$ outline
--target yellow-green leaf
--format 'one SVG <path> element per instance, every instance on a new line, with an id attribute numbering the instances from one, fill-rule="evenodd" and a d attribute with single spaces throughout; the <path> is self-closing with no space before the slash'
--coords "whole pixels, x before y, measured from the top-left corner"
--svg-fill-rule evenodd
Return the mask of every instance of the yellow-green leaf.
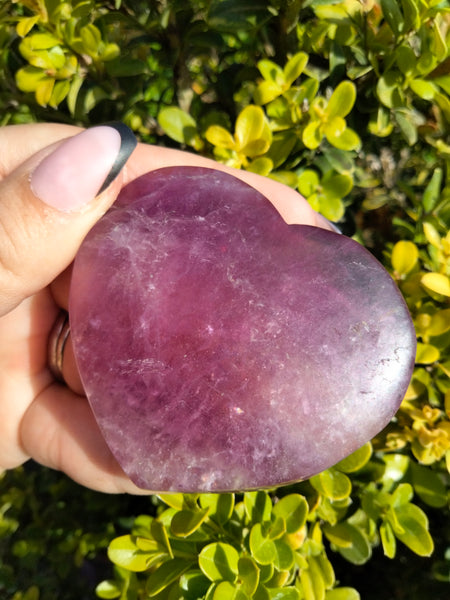
<path id="1" fill-rule="evenodd" d="M 325 600 L 360 600 L 360 595 L 357 590 L 353 588 L 345 587 L 340 587 L 326 592 Z"/>
<path id="2" fill-rule="evenodd" d="M 439 350 L 434 346 L 430 344 L 425 344 L 418 342 L 417 344 L 416 359 L 416 363 L 421 364 L 431 364 L 439 360 L 440 354 Z"/>
<path id="3" fill-rule="evenodd" d="M 175 581 L 186 571 L 192 566 L 192 562 L 179 558 L 174 558 L 163 563 L 153 572 L 149 576 L 146 583 L 146 592 L 151 597 L 155 596 Z"/>
<path id="4" fill-rule="evenodd" d="M 219 581 L 224 580 L 234 582 L 238 574 L 238 570 L 239 554 L 235 548 L 229 544 L 223 543 L 211 543 L 203 548 L 199 554 L 198 561 L 200 568 L 206 577 L 212 581 Z"/>
<path id="5" fill-rule="evenodd" d="M 21 37 L 25 37 L 40 19 L 40 15 L 37 15 L 29 17 L 24 17 L 20 18 L 16 26 L 16 30 L 17 34 Z"/>
<path id="6" fill-rule="evenodd" d="M 46 74 L 42 70 L 35 67 L 30 66 L 26 66 L 18 70 L 16 74 L 16 82 L 17 86 L 21 91 L 26 92 L 34 92 L 42 81 L 48 78 Z"/>
<path id="7" fill-rule="evenodd" d="M 231 133 L 221 126 L 217 125 L 212 125 L 206 130 L 205 136 L 208 142 L 215 146 L 228 149 L 234 149 L 235 141 Z"/>
<path id="8" fill-rule="evenodd" d="M 450 309 L 444 309 L 439 311 L 432 315 L 428 326 L 426 330 L 426 333 L 431 336 L 436 336 L 441 335 L 449 330 L 450 330 Z"/>
<path id="9" fill-rule="evenodd" d="M 236 145 L 236 150 L 243 153 L 247 156 L 253 157 L 263 153 L 267 150 L 270 145 L 272 136 L 264 112 L 260 106 L 250 105 L 241 111 L 236 121 L 235 131 Z"/>
<path id="10" fill-rule="evenodd" d="M 424 233 L 427 240 L 431 245 L 437 248 L 441 248 L 441 237 L 436 229 L 431 223 L 425 222 L 423 226 Z"/>
<path id="11" fill-rule="evenodd" d="M 394 271 L 400 276 L 406 275 L 413 270 L 417 263 L 419 254 L 417 246 L 413 242 L 401 240 L 395 244 L 392 253 L 391 260 Z"/>
<path id="12" fill-rule="evenodd" d="M 411 81 L 409 85 L 416 95 L 425 100 L 429 101 L 433 100 L 438 90 L 436 86 L 432 82 L 418 78 Z"/>
<path id="13" fill-rule="evenodd" d="M 283 71 L 284 75 L 285 82 L 289 87 L 300 76 L 308 62 L 308 55 L 303 52 L 298 52 L 289 59 L 285 66 Z"/>
<path id="14" fill-rule="evenodd" d="M 343 130 L 336 128 L 327 128 L 325 132 L 326 137 L 330 144 L 341 150 L 349 151 L 357 149 L 361 144 L 360 138 L 355 131 L 347 127 Z"/>
<path id="15" fill-rule="evenodd" d="M 254 101 L 259 105 L 263 105 L 267 104 L 282 94 L 283 90 L 277 83 L 270 81 L 262 81 L 257 87 L 254 92 Z"/>
<path id="16" fill-rule="evenodd" d="M 167 135 L 179 143 L 190 144 L 195 136 L 196 132 L 196 123 L 193 117 L 178 107 L 173 106 L 164 108 L 158 113 L 158 123 Z"/>
<path id="17" fill-rule="evenodd" d="M 421 277 L 421 281 L 422 285 L 428 290 L 434 293 L 450 297 L 450 278 L 446 275 L 439 273 L 433 272 L 431 273 L 427 273 Z"/>
<path id="18" fill-rule="evenodd" d="M 283 497 L 276 503 L 273 509 L 273 513 L 278 517 L 283 518 L 286 524 L 286 529 L 287 533 L 295 533 L 304 526 L 308 513 L 308 506 L 304 497 L 299 494 L 294 493 Z"/>
<path id="19" fill-rule="evenodd" d="M 199 528 L 208 516 L 209 508 L 201 510 L 182 510 L 177 512 L 174 516 L 171 523 L 171 530 L 172 534 L 178 537 L 187 537 Z"/>
<path id="20" fill-rule="evenodd" d="M 50 101 L 55 83 L 55 79 L 46 77 L 38 85 L 35 91 L 36 100 L 38 104 L 44 107 L 48 105 Z"/>
<path id="21" fill-rule="evenodd" d="M 284 84 L 285 80 L 283 69 L 278 65 L 272 61 L 268 59 L 262 59 L 257 64 L 259 70 L 266 81 L 275 83 L 280 87 Z"/>
<path id="22" fill-rule="evenodd" d="M 322 140 L 323 134 L 321 123 L 319 120 L 313 120 L 306 126 L 302 134 L 302 140 L 305 146 L 310 149 L 316 149 L 320 144 Z"/>
<path id="23" fill-rule="evenodd" d="M 140 550 L 136 543 L 136 538 L 130 535 L 126 535 L 113 539 L 108 548 L 108 556 L 111 562 L 132 572 L 140 572 L 145 571 L 148 567 L 149 552 Z"/>
<path id="24" fill-rule="evenodd" d="M 365 466 L 369 460 L 372 454 L 372 446 L 370 442 L 367 443 L 347 457 L 342 460 L 335 465 L 335 468 L 346 473 L 350 473 L 355 472 L 359 470 Z"/>
<path id="25" fill-rule="evenodd" d="M 390 524 L 388 521 L 384 521 L 380 526 L 380 536 L 382 544 L 384 554 L 389 558 L 394 558 L 396 553 L 396 539 L 394 533 Z"/>
<path id="26" fill-rule="evenodd" d="M 430 556 L 433 551 L 434 546 L 432 538 L 428 531 L 428 520 L 424 512 L 417 506 L 408 502 L 397 509 L 396 514 L 401 530 L 395 532 L 397 538 L 419 556 Z"/>
<path id="27" fill-rule="evenodd" d="M 326 112 L 329 119 L 336 117 L 345 117 L 352 109 L 356 99 L 356 87 L 351 81 L 342 81 L 334 91 L 328 103 Z"/>
<path id="28" fill-rule="evenodd" d="M 319 176 L 316 171 L 310 169 L 306 169 L 298 176 L 298 189 L 301 194 L 307 198 L 317 191 L 320 181 Z"/>
<path id="29" fill-rule="evenodd" d="M 310 480 L 310 484 L 321 493 L 333 500 L 341 500 L 347 498 L 351 492 L 352 487 L 350 479 L 343 473 L 332 468 L 330 468 L 314 476 Z"/>

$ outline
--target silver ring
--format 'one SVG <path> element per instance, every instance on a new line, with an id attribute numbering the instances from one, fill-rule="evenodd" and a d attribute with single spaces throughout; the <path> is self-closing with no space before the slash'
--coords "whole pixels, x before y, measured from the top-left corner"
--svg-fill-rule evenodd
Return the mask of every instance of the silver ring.
<path id="1" fill-rule="evenodd" d="M 52 374 L 56 380 L 64 382 L 63 372 L 62 372 L 65 347 L 70 333 L 69 315 L 66 310 L 61 310 L 59 315 L 54 324 L 49 336 L 48 345 L 48 365 Z"/>

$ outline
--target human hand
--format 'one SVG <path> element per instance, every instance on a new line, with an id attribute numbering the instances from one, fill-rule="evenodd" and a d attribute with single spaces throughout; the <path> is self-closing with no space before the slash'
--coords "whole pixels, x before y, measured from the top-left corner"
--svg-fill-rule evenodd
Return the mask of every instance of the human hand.
<path id="1" fill-rule="evenodd" d="M 286 221 L 332 228 L 320 215 L 316 214 L 299 194 L 277 182 L 248 172 L 231 169 L 199 156 L 175 150 L 139 144 L 125 165 L 133 144 L 117 159 L 119 148 L 124 149 L 124 137 L 111 127 L 93 128 L 76 137 L 82 130 L 75 127 L 55 124 L 37 124 L 0 128 L 0 300 L 0 468 L 14 468 L 31 458 L 44 465 L 64 472 L 82 485 L 105 492 L 145 493 L 129 480 L 110 452 L 99 430 L 81 386 L 70 343 L 65 351 L 63 370 L 66 385 L 56 381 L 48 368 L 47 349 L 49 333 L 62 308 L 67 310 L 72 261 L 86 233 L 112 204 L 123 186 L 145 172 L 167 166 L 187 165 L 212 167 L 226 171 L 244 180 L 268 197 Z M 116 178 L 98 195 L 108 175 Z M 69 172 L 63 175 L 62 164 L 68 162 Z"/>

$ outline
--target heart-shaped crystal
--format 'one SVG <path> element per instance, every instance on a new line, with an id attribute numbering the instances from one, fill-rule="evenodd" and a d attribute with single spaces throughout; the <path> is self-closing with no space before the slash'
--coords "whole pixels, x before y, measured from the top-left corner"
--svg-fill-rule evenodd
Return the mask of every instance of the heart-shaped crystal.
<path id="1" fill-rule="evenodd" d="M 174 166 L 148 173 L 127 186 L 111 210 L 90 230 L 75 260 L 70 298 L 70 316 L 74 350 L 84 388 L 104 437 L 121 466 L 137 485 L 155 491 L 223 491 L 271 487 L 307 478 L 339 461 L 373 437 L 389 422 L 399 406 L 411 376 L 415 352 L 415 335 L 407 307 L 388 273 L 366 249 L 343 235 L 309 226 L 287 225 L 265 197 L 238 179 L 213 169 Z"/>

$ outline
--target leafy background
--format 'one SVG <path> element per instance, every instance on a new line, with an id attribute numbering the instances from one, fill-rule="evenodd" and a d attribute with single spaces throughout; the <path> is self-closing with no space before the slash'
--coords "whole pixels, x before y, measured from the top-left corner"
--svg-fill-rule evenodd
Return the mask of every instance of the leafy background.
<path id="1" fill-rule="evenodd" d="M 416 328 L 418 343 L 415 373 L 398 414 L 388 427 L 364 447 L 331 469 L 295 486 L 243 494 L 153 496 L 146 498 L 112 497 L 82 489 L 62 475 L 32 464 L 3 474 L 0 479 L 0 597 L 17 600 L 113 598 L 277 600 L 446 599 L 450 596 L 450 522 L 449 518 L 450 424 L 450 8 L 446 0 L 185 0 L 181 1 L 7 0 L 0 4 L 0 117 L 2 125 L 54 120 L 86 126 L 112 120 L 125 121 L 144 142 L 191 150 L 239 168 L 265 174 L 299 190 L 317 210 L 374 253 L 392 274 L 407 302 Z"/>

